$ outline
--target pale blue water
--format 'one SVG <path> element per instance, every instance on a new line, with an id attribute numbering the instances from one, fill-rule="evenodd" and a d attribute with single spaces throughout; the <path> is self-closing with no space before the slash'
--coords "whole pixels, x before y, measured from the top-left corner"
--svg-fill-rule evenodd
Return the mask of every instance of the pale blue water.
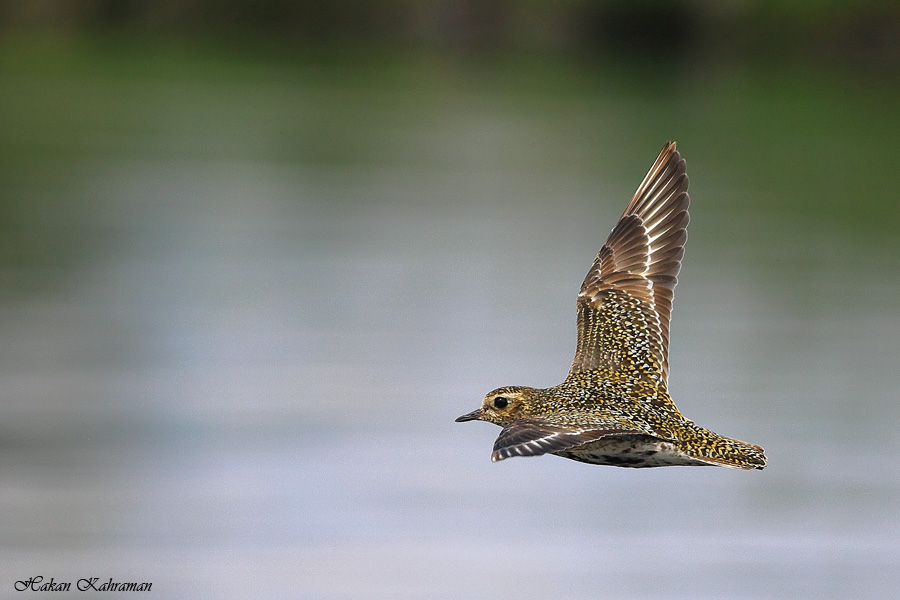
<path id="1" fill-rule="evenodd" d="M 663 131 L 623 158 L 582 166 L 564 165 L 579 149 L 559 149 L 554 127 L 593 115 L 603 124 L 616 116 L 601 105 L 567 117 L 483 108 L 498 98 L 465 94 L 384 126 L 357 115 L 360 146 L 392 141 L 379 160 L 355 162 L 271 159 L 213 151 L 228 136 L 206 128 L 146 135 L 151 152 L 95 151 L 67 160 L 46 189 L 32 181 L 5 193 L 55 197 L 57 208 L 30 220 L 35 248 L 53 241 L 72 252 L 59 264 L 4 262 L 9 289 L 0 305 L 0 446 L 0 596 L 12 597 L 13 582 L 32 576 L 152 581 L 155 597 L 190 598 L 884 598 L 900 592 L 900 471 L 894 458 L 900 409 L 892 383 L 900 335 L 893 241 L 848 232 L 840 222 L 732 208 L 728 199 L 757 195 L 706 164 L 712 153 L 680 144 L 694 182 L 691 234 L 672 324 L 671 388 L 683 412 L 706 427 L 765 446 L 771 465 L 761 472 L 682 468 L 639 470 L 593 467 L 553 457 L 489 462 L 497 427 L 452 421 L 478 405 L 484 393 L 502 384 L 554 385 L 566 374 L 574 348 L 574 295 L 597 250 L 668 134 Z M 626 133 L 603 125 L 591 147 L 610 157 Z M 272 129 L 244 130 L 235 147 L 272 144 Z"/>

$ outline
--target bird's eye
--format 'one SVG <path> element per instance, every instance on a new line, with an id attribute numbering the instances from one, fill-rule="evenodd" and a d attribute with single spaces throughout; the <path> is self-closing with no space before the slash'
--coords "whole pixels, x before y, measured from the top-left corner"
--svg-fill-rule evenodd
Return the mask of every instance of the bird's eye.
<path id="1" fill-rule="evenodd" d="M 505 397 L 496 397 L 493 401 L 495 408 L 502 409 L 507 407 L 509 403 L 509 399 Z"/>

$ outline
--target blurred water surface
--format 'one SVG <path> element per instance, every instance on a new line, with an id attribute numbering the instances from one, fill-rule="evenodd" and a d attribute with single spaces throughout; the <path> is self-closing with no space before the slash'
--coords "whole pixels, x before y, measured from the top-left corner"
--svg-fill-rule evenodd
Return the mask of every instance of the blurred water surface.
<path id="1" fill-rule="evenodd" d="M 894 90 L 887 84 L 776 72 L 660 75 L 655 85 L 595 67 L 579 75 L 546 64 L 475 68 L 464 61 L 322 69 L 315 65 L 233 66 L 161 55 L 141 66 L 88 54 L 42 61 L 25 52 L 4 62 L 0 85 L 0 232 L 0 406 L 0 590 L 35 574 L 65 582 L 88 576 L 151 582 L 160 598 L 387 598 L 604 597 L 627 598 L 884 598 L 900 592 L 900 470 L 894 457 L 900 411 L 892 376 L 900 354 L 900 276 L 895 268 L 897 125 Z M 489 463 L 495 426 L 452 423 L 500 384 L 553 385 L 563 379 L 574 351 L 574 298 L 591 260 L 664 141 L 677 138 L 692 178 L 692 226 L 672 326 L 672 392 L 684 414 L 711 429 L 765 446 L 771 465 L 763 472 L 697 469 L 634 470 L 592 467 L 552 457 Z"/>

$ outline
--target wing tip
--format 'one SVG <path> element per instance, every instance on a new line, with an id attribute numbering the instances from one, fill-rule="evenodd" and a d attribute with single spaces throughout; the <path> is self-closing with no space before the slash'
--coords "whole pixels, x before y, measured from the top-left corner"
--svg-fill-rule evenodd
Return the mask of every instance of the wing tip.
<path id="1" fill-rule="evenodd" d="M 686 162 L 677 150 L 675 141 L 665 143 L 656 159 L 635 192 L 623 215 L 637 214 L 648 210 L 653 213 L 662 206 L 674 202 L 685 202 L 685 210 L 690 201 L 688 191 L 690 181 L 686 172 Z M 685 194 L 684 198 L 680 197 L 681 193 Z"/>
<path id="2" fill-rule="evenodd" d="M 662 148 L 660 152 L 660 158 L 664 157 L 668 159 L 674 156 L 676 161 L 681 160 L 681 156 L 677 148 L 677 142 L 674 140 L 670 140 L 665 143 Z"/>

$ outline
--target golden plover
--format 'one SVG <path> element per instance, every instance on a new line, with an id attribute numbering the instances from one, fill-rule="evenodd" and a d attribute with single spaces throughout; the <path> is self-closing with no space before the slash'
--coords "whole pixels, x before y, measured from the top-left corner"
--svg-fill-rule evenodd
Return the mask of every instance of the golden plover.
<path id="1" fill-rule="evenodd" d="M 682 416 L 667 392 L 669 327 L 674 291 L 687 237 L 689 194 L 685 164 L 673 142 L 666 144 L 593 262 L 577 297 L 577 348 L 571 370 L 563 383 L 545 390 L 519 386 L 497 388 L 485 396 L 481 407 L 455 420 L 460 421 L 485 420 L 504 427 L 493 446 L 492 460 L 497 461 L 513 456 L 534 456 L 549 453 L 587 463 L 628 467 L 650 467 L 684 465 L 713 465 L 744 469 L 764 469 L 767 460 L 760 447 L 708 431 Z"/>

